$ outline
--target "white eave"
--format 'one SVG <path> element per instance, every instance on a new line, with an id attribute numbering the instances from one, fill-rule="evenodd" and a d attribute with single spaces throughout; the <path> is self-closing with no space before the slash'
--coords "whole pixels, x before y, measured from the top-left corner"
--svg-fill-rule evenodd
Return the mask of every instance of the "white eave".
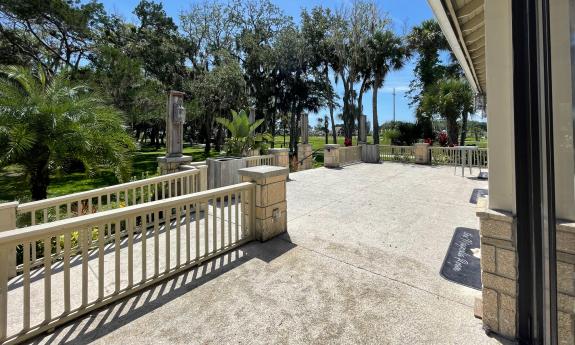
<path id="1" fill-rule="evenodd" d="M 485 74 L 485 45 L 484 14 L 484 0 L 428 0 L 428 1 L 445 36 L 455 56 L 459 62 L 474 92 L 480 94 L 485 94 L 486 85 Z"/>

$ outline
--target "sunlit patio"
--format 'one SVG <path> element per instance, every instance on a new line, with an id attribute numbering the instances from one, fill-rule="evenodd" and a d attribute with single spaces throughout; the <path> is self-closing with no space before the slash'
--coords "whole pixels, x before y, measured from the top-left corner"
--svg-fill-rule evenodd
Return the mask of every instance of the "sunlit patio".
<path id="1" fill-rule="evenodd" d="M 161 283 L 59 328 L 52 333 L 35 339 L 33 343 L 130 343 L 153 344 L 188 343 L 193 344 L 242 343 L 259 344 L 282 343 L 298 344 L 315 343 L 371 343 L 498 344 L 501 340 L 488 337 L 482 329 L 482 322 L 474 317 L 474 298 L 481 295 L 479 291 L 445 280 L 439 273 L 454 231 L 456 227 L 477 228 L 474 203 L 470 200 L 475 189 L 487 189 L 487 182 L 463 176 L 452 167 L 421 166 L 386 162 L 382 164 L 357 164 L 338 169 L 319 168 L 291 174 L 287 185 L 288 233 L 267 242 L 251 242 Z"/>

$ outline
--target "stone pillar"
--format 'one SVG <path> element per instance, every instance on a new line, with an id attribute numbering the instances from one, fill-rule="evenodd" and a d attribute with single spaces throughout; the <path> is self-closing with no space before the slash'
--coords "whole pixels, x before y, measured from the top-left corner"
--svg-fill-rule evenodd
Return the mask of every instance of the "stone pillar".
<path id="1" fill-rule="evenodd" d="M 358 142 L 361 146 L 361 144 L 366 144 L 367 142 L 367 130 L 366 115 L 360 115 L 359 118 L 359 125 Z"/>
<path id="2" fill-rule="evenodd" d="M 339 149 L 340 145 L 338 144 L 326 144 L 324 147 L 324 167 L 331 168 L 339 168 L 340 166 L 339 153 Z"/>
<path id="3" fill-rule="evenodd" d="M 301 114 L 300 125 L 301 143 L 306 144 L 310 143 L 309 142 L 309 129 L 308 127 L 309 123 L 308 118 L 308 114 L 303 113 L 305 114 Z"/>
<path id="4" fill-rule="evenodd" d="M 430 164 L 429 144 L 427 143 L 417 143 L 414 145 L 415 149 L 415 163 L 418 164 Z"/>
<path id="5" fill-rule="evenodd" d="M 478 203 L 477 215 L 480 220 L 481 250 L 481 260 L 483 291 L 483 325 L 491 331 L 512 339 L 516 338 L 517 326 L 517 298 L 518 285 L 516 238 L 516 219 L 511 213 L 491 210 L 487 206 L 487 198 L 482 198 Z"/>
<path id="6" fill-rule="evenodd" d="M 380 163 L 380 149 L 379 145 L 369 144 L 363 144 L 361 145 L 362 153 L 362 162 L 369 163 Z"/>
<path id="7" fill-rule="evenodd" d="M 238 172 L 242 178 L 242 182 L 252 182 L 256 184 L 255 193 L 255 206 L 255 229 L 249 229 L 255 231 L 254 238 L 262 242 L 268 240 L 287 231 L 287 212 L 286 189 L 286 180 L 289 173 L 289 169 L 284 167 L 264 166 L 258 166 L 256 167 L 239 169 Z"/>
<path id="8" fill-rule="evenodd" d="M 274 165 L 277 166 L 289 168 L 289 149 L 287 148 L 271 148 L 273 149 L 269 149 L 269 154 L 275 155 L 274 156 Z"/>
<path id="9" fill-rule="evenodd" d="M 255 107 L 251 107 L 249 113 L 249 120 L 250 124 L 254 123 L 256 119 L 256 111 Z"/>
<path id="10" fill-rule="evenodd" d="M 17 208 L 19 204 L 18 202 L 0 203 L 0 232 L 3 231 L 13 230 L 16 229 L 16 222 Z M 13 246 L 7 249 L 7 253 L 3 253 L 7 256 L 6 262 L 0 262 L 0 265 L 6 265 L 5 267 L 8 279 L 16 276 L 16 248 L 17 247 Z M 2 247 L 0 250 L 4 250 Z"/>
<path id="11" fill-rule="evenodd" d="M 177 172 L 180 165 L 189 163 L 193 160 L 192 156 L 183 156 L 183 124 L 185 121 L 185 109 L 183 106 L 183 101 L 184 93 L 182 92 L 172 90 L 169 94 L 167 106 L 166 131 L 167 131 L 167 148 L 165 157 L 159 157 L 157 159 L 161 175 Z"/>
<path id="12" fill-rule="evenodd" d="M 298 150 L 297 154 L 298 162 L 299 162 L 298 169 L 298 171 L 311 169 L 313 167 L 313 163 L 312 150 L 311 144 L 307 144 L 301 143 L 302 144 L 298 144 Z"/>
<path id="13" fill-rule="evenodd" d="M 558 322 L 559 344 L 575 344 L 575 223 L 558 223 L 556 231 L 557 243 L 557 292 Z"/>

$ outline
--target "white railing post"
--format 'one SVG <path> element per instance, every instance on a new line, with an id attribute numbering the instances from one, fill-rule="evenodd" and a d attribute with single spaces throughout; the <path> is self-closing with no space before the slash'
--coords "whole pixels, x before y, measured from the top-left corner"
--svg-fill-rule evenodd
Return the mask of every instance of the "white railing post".
<path id="1" fill-rule="evenodd" d="M 0 231 L 4 231 L 16 229 L 17 227 L 16 221 L 17 217 L 17 208 L 19 204 L 16 200 L 16 202 L 12 202 L 0 204 Z M 5 265 L 6 272 L 9 278 L 16 276 L 16 247 L 7 249 L 9 252 L 8 258 L 6 262 L 0 262 L 0 265 Z M 34 215 L 32 212 L 32 218 Z"/>
<path id="2" fill-rule="evenodd" d="M 284 167 L 266 166 L 257 166 L 259 167 L 246 168 L 238 170 L 243 182 L 252 182 L 256 184 L 255 193 L 255 198 L 251 198 L 252 202 L 255 199 L 255 205 L 249 205 L 250 211 L 248 215 L 250 220 L 255 220 L 255 224 L 249 223 L 249 233 L 254 235 L 255 239 L 264 242 L 282 233 L 287 231 L 287 212 L 286 189 L 286 180 L 289 173 L 289 169 Z"/>
<path id="3" fill-rule="evenodd" d="M 199 191 L 204 191 L 208 189 L 208 166 L 206 165 L 201 165 L 197 167 L 200 171 L 199 181 Z"/>

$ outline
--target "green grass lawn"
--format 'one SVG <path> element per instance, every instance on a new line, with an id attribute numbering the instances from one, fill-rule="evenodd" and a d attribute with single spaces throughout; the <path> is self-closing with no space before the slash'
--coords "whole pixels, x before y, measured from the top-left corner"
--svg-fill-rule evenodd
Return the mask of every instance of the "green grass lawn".
<path id="1" fill-rule="evenodd" d="M 117 184 L 118 182 L 113 172 L 109 169 L 102 169 L 91 175 L 81 172 L 66 174 L 62 173 L 51 176 L 51 180 L 48 192 L 49 197 L 59 196 Z M 8 201 L 19 200 L 23 202 L 30 200 L 30 195 L 27 182 L 21 168 L 17 166 L 10 166 L 0 170 L 0 201 Z M 145 146 L 134 154 L 132 166 L 133 167 L 132 176 L 137 179 L 153 176 L 157 174 L 157 165 L 156 158 L 165 155 L 165 147 L 158 150 L 155 147 Z M 184 154 L 193 156 L 195 161 L 200 161 L 205 159 L 204 149 L 197 146 L 186 146 L 184 149 Z M 211 156 L 216 156 L 218 152 L 212 151 Z"/>
<path id="2" fill-rule="evenodd" d="M 49 197 L 60 196 L 117 184 L 117 180 L 111 169 L 102 169 L 90 175 L 82 172 L 65 174 L 61 173 L 52 176 L 48 192 Z M 30 195 L 27 182 L 21 168 L 17 166 L 10 166 L 0 170 L 0 201 L 8 201 L 19 200 L 23 202 L 30 200 Z M 158 149 L 150 146 L 143 146 L 139 151 L 135 152 L 132 165 L 133 169 L 132 173 L 133 179 L 140 179 L 157 175 L 157 157 L 165 156 L 165 148 Z M 314 151 L 314 167 L 323 166 L 323 148 L 325 144 L 325 136 L 310 136 L 310 142 Z M 204 149 L 199 146 L 184 146 L 184 154 L 193 156 L 194 161 L 201 161 L 205 159 Z M 284 140 L 283 136 L 275 136 L 275 147 L 283 147 Z M 344 145 L 344 137 L 337 137 L 339 145 Z M 481 141 L 478 147 L 487 147 L 487 141 Z M 285 147 L 289 147 L 289 137 L 285 137 Z M 215 151 L 211 151 L 210 157 L 220 155 Z M 469 138 L 466 143 L 471 144 L 475 142 Z M 372 143 L 372 137 L 368 135 L 368 142 Z M 353 143 L 357 145 L 357 138 L 353 137 Z M 328 143 L 333 143 L 330 135 Z"/>
<path id="3" fill-rule="evenodd" d="M 471 137 L 467 137 L 465 141 L 465 144 L 468 145 L 474 145 L 479 147 L 480 148 L 487 148 L 488 146 L 488 144 L 487 139 L 483 138 L 482 138 L 478 141 L 477 142 L 473 136 Z"/>
<path id="4" fill-rule="evenodd" d="M 323 148 L 325 144 L 325 136 L 310 136 L 309 141 L 312 146 L 312 150 L 324 149 Z M 289 136 L 286 137 L 284 146 L 284 136 L 276 136 L 274 141 L 276 148 L 281 147 L 289 147 Z M 337 143 L 343 146 L 344 144 L 344 136 L 337 136 Z M 352 140 L 353 144 L 357 146 L 357 137 L 353 137 Z M 368 144 L 373 142 L 371 135 L 367 137 Z M 332 138 L 330 133 L 328 140 L 329 145 L 333 143 Z"/>

